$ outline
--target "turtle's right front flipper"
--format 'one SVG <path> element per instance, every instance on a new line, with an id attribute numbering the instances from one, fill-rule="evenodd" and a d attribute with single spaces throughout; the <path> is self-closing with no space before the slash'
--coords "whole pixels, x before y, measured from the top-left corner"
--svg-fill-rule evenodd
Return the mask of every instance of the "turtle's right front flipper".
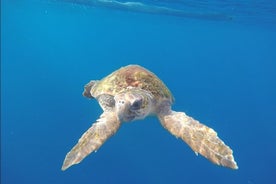
<path id="1" fill-rule="evenodd" d="M 179 137 L 184 141 L 197 153 L 199 153 L 214 163 L 220 165 L 234 169 L 237 169 L 238 167 L 234 159 L 233 154 L 231 148 L 224 144 L 224 142 L 218 137 L 216 132 L 212 129 L 202 124 L 190 117 L 185 114 L 186 113 L 180 112 L 171 111 L 166 114 L 159 115 L 159 119 L 161 123 L 169 132 L 177 137 Z"/>
<path id="2" fill-rule="evenodd" d="M 79 163 L 88 155 L 92 152 L 98 150 L 107 139 L 115 133 L 119 128 L 121 123 L 120 122 L 117 116 L 114 112 L 104 112 L 97 121 L 97 122 L 92 125 L 82 136 L 79 140 L 77 144 L 74 146 L 70 152 L 68 152 L 63 163 L 62 170 L 65 170 L 71 166 Z"/>

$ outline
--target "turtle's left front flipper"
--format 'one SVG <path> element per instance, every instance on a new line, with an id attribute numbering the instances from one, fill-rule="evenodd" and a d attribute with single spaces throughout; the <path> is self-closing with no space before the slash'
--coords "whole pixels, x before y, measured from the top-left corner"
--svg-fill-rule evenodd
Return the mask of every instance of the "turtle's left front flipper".
<path id="1" fill-rule="evenodd" d="M 159 115 L 159 119 L 161 123 L 169 132 L 177 137 L 179 137 L 184 141 L 197 153 L 199 153 L 214 163 L 220 165 L 234 169 L 237 169 L 238 167 L 234 159 L 231 148 L 224 144 L 224 142 L 218 137 L 216 132 L 212 129 L 200 123 L 182 112 L 169 111 L 168 113 Z"/>
<path id="2" fill-rule="evenodd" d="M 88 155 L 92 152 L 98 150 L 107 139 L 115 133 L 119 128 L 121 123 L 120 122 L 117 116 L 114 112 L 104 112 L 97 121 L 97 122 L 92 125 L 82 136 L 79 140 L 77 144 L 74 146 L 70 152 L 68 152 L 63 163 L 62 170 L 65 170 L 71 166 L 79 163 Z"/>

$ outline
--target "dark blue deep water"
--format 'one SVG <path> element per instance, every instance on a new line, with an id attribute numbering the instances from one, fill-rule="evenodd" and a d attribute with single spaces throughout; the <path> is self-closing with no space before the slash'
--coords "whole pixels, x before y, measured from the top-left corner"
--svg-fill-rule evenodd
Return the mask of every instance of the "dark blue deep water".
<path id="1" fill-rule="evenodd" d="M 125 1 L 101 1 L 97 2 L 86 0 L 1 0 L 1 184 L 109 184 L 113 183 L 130 184 L 203 184 L 276 184 L 276 9 L 275 0 L 210 1 L 160 0 L 140 1 L 138 6 L 125 6 Z M 239 166 L 239 170 L 232 170 L 214 165 L 202 156 L 197 156 L 185 143 L 169 134 L 154 117 L 126 124 L 96 152 L 87 157 L 84 161 L 63 172 L 61 168 L 65 155 L 102 112 L 96 101 L 88 100 L 82 96 L 83 86 L 92 79 L 100 79 L 115 70 L 129 64 L 139 64 L 151 70 L 163 80 L 171 90 L 176 100 L 173 109 L 184 112 L 216 130 L 221 138 L 233 149 L 235 158 Z"/>

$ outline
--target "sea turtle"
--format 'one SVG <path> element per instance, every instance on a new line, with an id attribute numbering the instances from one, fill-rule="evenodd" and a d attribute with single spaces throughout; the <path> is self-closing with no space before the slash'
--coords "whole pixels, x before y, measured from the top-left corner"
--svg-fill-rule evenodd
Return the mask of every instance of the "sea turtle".
<path id="1" fill-rule="evenodd" d="M 218 137 L 216 132 L 211 128 L 207 127 L 191 117 L 187 116 L 184 112 L 177 112 L 170 109 L 174 99 L 170 91 L 160 79 L 154 74 L 141 66 L 135 65 L 128 65 L 117 70 L 101 80 L 92 80 L 85 86 L 83 94 L 85 97 L 97 99 L 103 111 L 100 117 L 82 136 L 78 142 L 66 156 L 62 168 L 64 170 L 71 166 L 80 162 L 93 151 L 97 151 L 108 138 L 117 132 L 122 123 L 144 118 L 149 115 L 153 115 L 157 116 L 164 128 L 168 130 L 173 135 L 180 138 L 187 143 L 196 154 L 199 153 L 214 163 L 220 165 L 234 169 L 238 168 L 236 163 L 232 154 L 232 150 Z"/>

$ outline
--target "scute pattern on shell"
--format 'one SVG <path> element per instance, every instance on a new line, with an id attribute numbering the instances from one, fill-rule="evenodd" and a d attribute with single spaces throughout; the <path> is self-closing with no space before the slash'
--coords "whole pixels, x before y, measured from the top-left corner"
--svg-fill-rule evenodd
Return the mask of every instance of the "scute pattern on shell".
<path id="1" fill-rule="evenodd" d="M 125 90 L 129 87 L 136 87 L 151 92 L 154 97 L 156 101 L 164 100 L 168 100 L 172 103 L 174 100 L 172 94 L 162 81 L 155 75 L 151 72 L 140 66 L 136 65 L 128 65 L 130 66 L 123 67 L 107 76 L 101 80 L 91 89 L 91 93 L 94 98 L 102 94 L 106 94 L 115 95 Z"/>

